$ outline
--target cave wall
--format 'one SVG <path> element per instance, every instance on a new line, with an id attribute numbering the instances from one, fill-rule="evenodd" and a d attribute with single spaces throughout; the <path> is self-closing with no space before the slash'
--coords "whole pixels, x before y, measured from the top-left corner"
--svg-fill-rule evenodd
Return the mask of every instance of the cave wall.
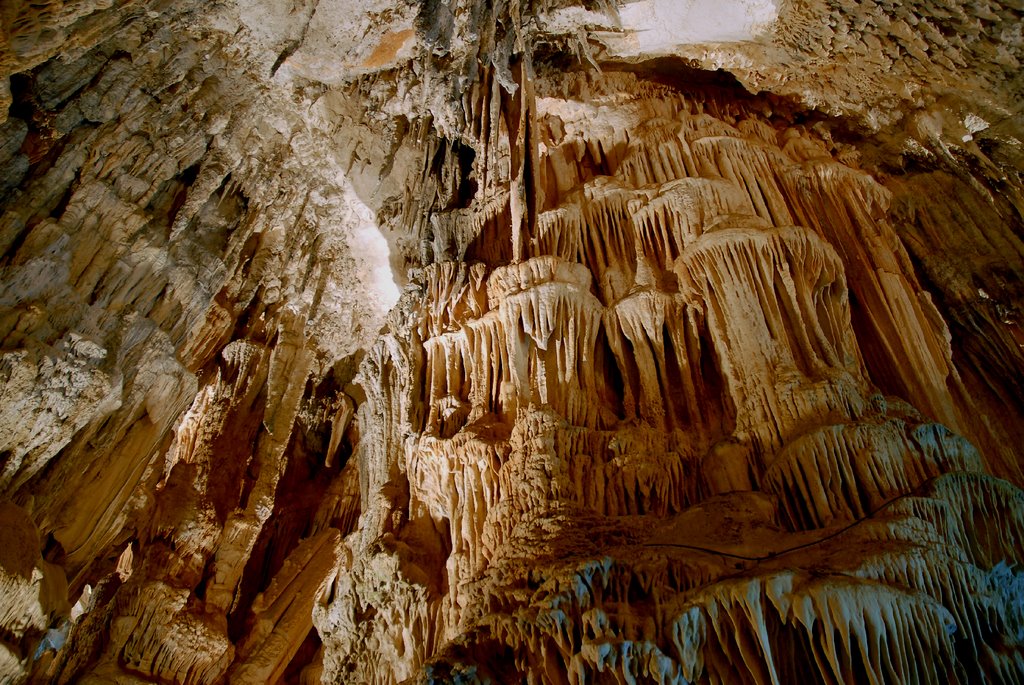
<path id="1" fill-rule="evenodd" d="M 1024 224 L 1020 5 L 1005 3 L 665 3 L 295 2 L 290 8 L 239 0 L 222 3 L 16 3 L 1 9 L 0 97 L 0 399 L 0 669 L 2 682 L 166 683 L 1017 682 L 1023 680 L 1022 518 Z"/>

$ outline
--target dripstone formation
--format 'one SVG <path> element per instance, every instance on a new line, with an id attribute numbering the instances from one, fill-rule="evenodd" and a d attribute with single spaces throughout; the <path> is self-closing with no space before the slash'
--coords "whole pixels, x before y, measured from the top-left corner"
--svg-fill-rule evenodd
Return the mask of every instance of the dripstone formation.
<path id="1" fill-rule="evenodd" d="M 170 684 L 261 683 L 470 683 L 554 685 L 593 683 L 1024 683 L 1024 114 L 1024 7 L 1019 2 L 643 1 L 506 0 L 225 2 L 53 2 L 0 7 L 0 498 L 0 683 Z"/>

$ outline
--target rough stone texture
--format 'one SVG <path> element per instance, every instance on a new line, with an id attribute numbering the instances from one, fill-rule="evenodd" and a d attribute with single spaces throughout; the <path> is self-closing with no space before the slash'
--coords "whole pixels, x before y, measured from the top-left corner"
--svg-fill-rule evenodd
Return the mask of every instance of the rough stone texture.
<path id="1" fill-rule="evenodd" d="M 1019 446 L 1024 444 L 1024 135 L 1021 3 L 762 1 L 523 2 L 133 1 L 12 3 L 0 8 L 0 629 L 0 683 L 569 683 L 1024 682 L 1024 479 Z"/>

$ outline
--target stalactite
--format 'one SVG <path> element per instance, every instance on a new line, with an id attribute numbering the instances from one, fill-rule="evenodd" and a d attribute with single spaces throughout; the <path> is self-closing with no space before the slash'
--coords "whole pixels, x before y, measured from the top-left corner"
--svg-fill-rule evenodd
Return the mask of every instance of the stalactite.
<path id="1" fill-rule="evenodd" d="M 1024 481 L 1020 462 L 1022 225 L 1019 8 L 1011 2 L 718 3 L 532 1 L 393 3 L 183 3 L 48 0 L 0 10 L 0 331 L 0 682 L 9 683 L 531 683 L 1024 683 Z"/>

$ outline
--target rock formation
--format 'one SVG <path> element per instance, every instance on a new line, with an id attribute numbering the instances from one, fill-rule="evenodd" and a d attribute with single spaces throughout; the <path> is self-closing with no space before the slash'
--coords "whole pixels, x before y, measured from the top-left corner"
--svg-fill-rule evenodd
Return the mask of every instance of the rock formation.
<path id="1" fill-rule="evenodd" d="M 48 2 L 0 7 L 0 550 L 0 683 L 317 683 L 1024 683 L 1024 335 L 1019 322 L 1024 299 L 1024 8 L 1018 2 L 693 0 L 350 2 Z"/>

